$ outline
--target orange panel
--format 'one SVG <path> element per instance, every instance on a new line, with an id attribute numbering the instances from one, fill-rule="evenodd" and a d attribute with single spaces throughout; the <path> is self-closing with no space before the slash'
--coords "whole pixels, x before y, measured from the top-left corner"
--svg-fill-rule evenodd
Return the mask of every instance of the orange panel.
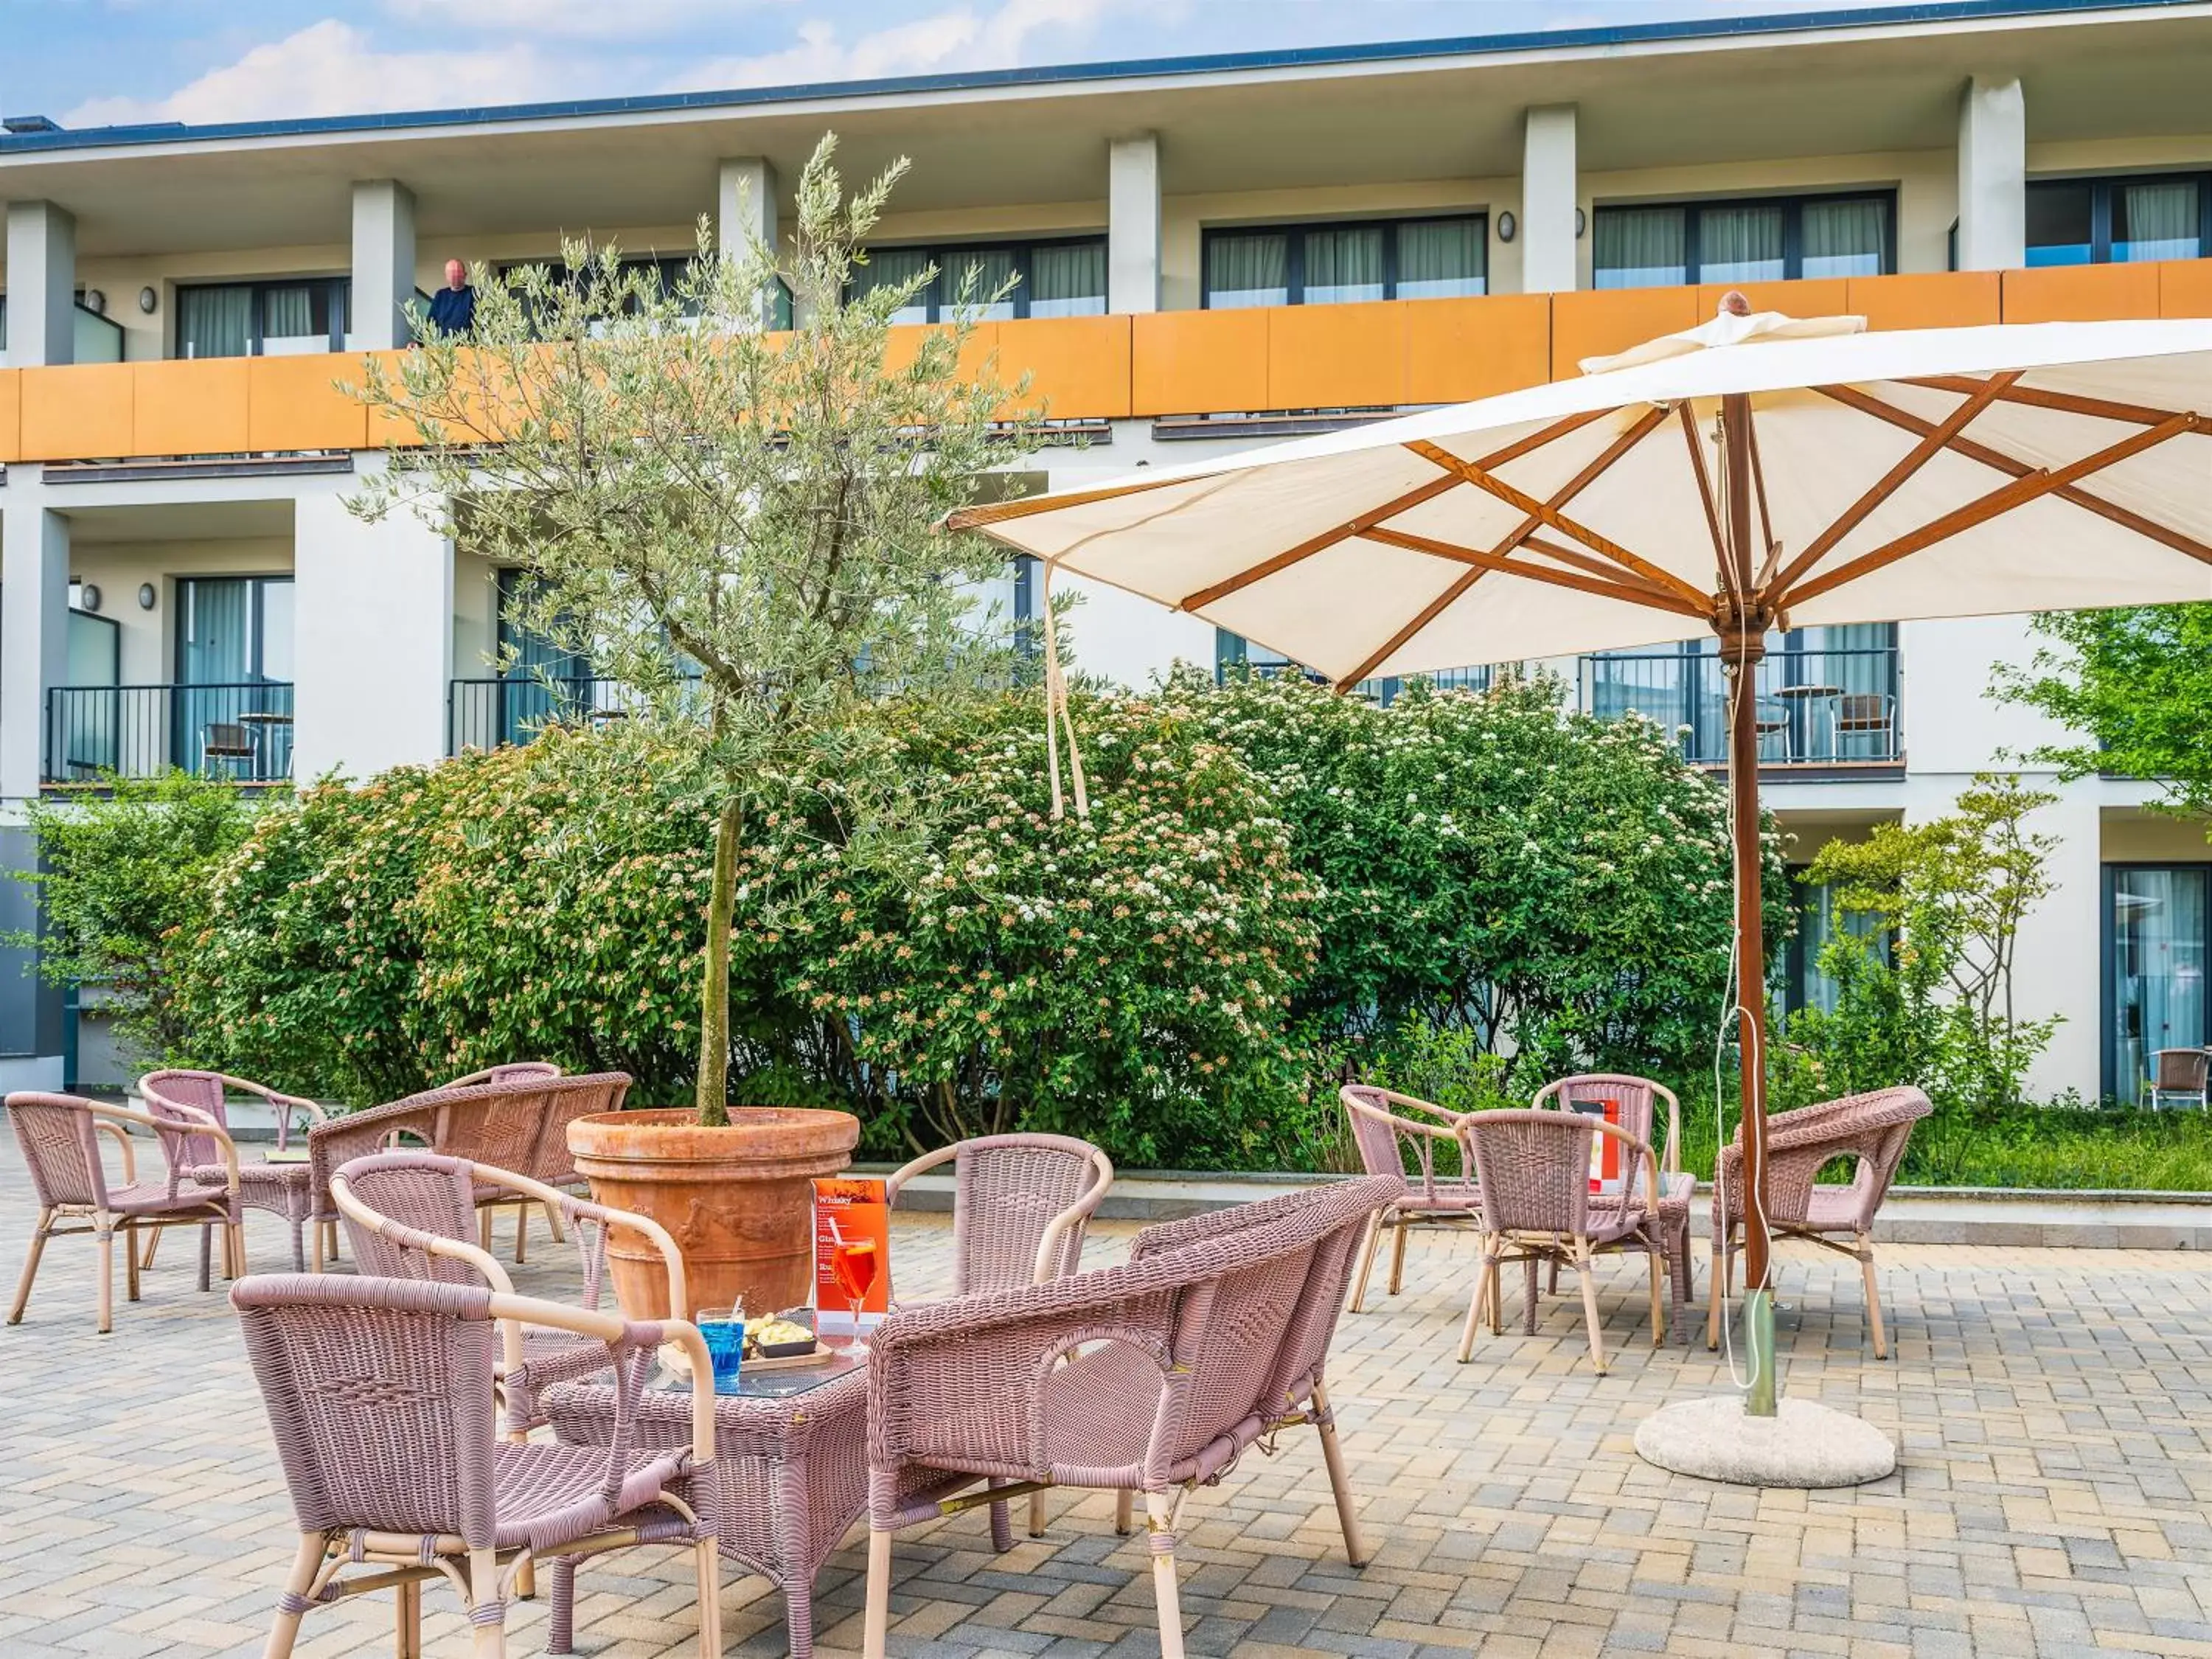
<path id="1" fill-rule="evenodd" d="M 2160 313 L 2160 274 L 2154 264 L 2021 269 L 2002 272 L 2002 313 L 2006 323 L 2156 318 Z"/>
<path id="2" fill-rule="evenodd" d="M 1699 308 L 1698 290 L 1691 287 L 1662 288 L 1562 293 L 1552 296 L 1552 379 L 1563 380 L 1578 376 L 1580 359 L 1615 353 L 1656 337 L 1689 328 L 1707 319 Z"/>
<path id="3" fill-rule="evenodd" d="M 134 382 L 133 454 L 156 457 L 234 453 L 248 449 L 248 358 L 147 362 L 131 365 Z"/>
<path id="4" fill-rule="evenodd" d="M 1127 417 L 1130 411 L 1130 319 L 1124 315 L 1014 320 L 998 325 L 999 376 L 1011 386 L 1025 373 L 1032 377 L 1025 407 L 1042 405 L 1044 416 L 1057 419 Z"/>
<path id="5" fill-rule="evenodd" d="M 899 374 L 914 365 L 924 339 L 951 331 L 946 325 L 899 325 L 890 330 L 883 364 L 887 374 Z M 957 372 L 965 378 L 980 375 L 1000 344 L 1000 324 L 986 322 L 975 325 L 960 352 Z M 1013 371 L 1001 368 L 1001 378 L 1010 382 L 1017 377 Z"/>
<path id="6" fill-rule="evenodd" d="M 1847 314 L 1847 282 L 1840 277 L 1748 283 L 1705 283 L 1697 288 L 1699 321 L 1711 319 L 1717 313 L 1722 298 L 1730 291 L 1744 293 L 1753 311 L 1772 311 L 1799 318 Z"/>
<path id="7" fill-rule="evenodd" d="M 1132 318 L 1132 414 L 1140 416 L 1265 410 L 1268 408 L 1267 345 L 1271 318 L 1281 313 L 1275 308 L 1160 312 Z"/>
<path id="8" fill-rule="evenodd" d="M 1474 298 L 1403 301 L 1405 360 L 1403 402 L 1414 404 L 1468 401 L 1544 382 L 1550 376 L 1551 307 L 1547 295 L 1520 295 Z"/>
<path id="9" fill-rule="evenodd" d="M 2160 281 L 2160 316 L 2169 318 L 2212 318 L 2212 260 L 2189 259 L 2163 263 L 2156 266 Z"/>
<path id="10" fill-rule="evenodd" d="M 134 365 L 117 363 L 28 368 L 21 371 L 22 459 L 33 461 L 125 458 L 133 453 L 132 415 Z"/>
<path id="11" fill-rule="evenodd" d="M 1849 278 L 1844 311 L 1867 317 L 1869 329 L 1889 330 L 1984 325 L 2000 321 L 2000 279 L 1997 272 L 1921 273 Z"/>
<path id="12" fill-rule="evenodd" d="M 1371 406 L 1395 407 L 1404 401 L 1404 305 L 1397 302 L 1371 301 L 1274 308 L 1268 320 L 1267 408 L 1277 410 Z"/>
<path id="13" fill-rule="evenodd" d="M 20 371 L 0 370 L 0 464 L 21 459 L 20 402 Z"/>
<path id="14" fill-rule="evenodd" d="M 255 452 L 362 448 L 367 446 L 368 412 L 365 405 L 337 389 L 339 381 L 359 386 L 366 378 L 362 358 L 350 354 L 253 359 L 248 374 L 247 441 L 240 447 Z"/>

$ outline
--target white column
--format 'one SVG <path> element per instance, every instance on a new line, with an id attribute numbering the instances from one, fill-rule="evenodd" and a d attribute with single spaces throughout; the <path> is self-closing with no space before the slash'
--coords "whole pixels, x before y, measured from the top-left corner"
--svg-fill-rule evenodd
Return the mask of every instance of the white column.
<path id="1" fill-rule="evenodd" d="M 1109 208 L 1108 310 L 1115 314 L 1146 313 L 1159 310 L 1161 278 L 1161 200 L 1158 135 L 1147 133 L 1111 141 L 1109 156 Z"/>
<path id="2" fill-rule="evenodd" d="M 394 179 L 356 181 L 352 192 L 351 345 L 363 350 L 390 349 L 407 344 L 410 337 L 405 307 L 415 295 L 416 258 L 414 197 L 408 188 Z"/>
<path id="3" fill-rule="evenodd" d="M 1960 106 L 1957 264 L 1960 270 L 2017 269 L 2026 264 L 2026 124 L 2022 89 L 2017 78 L 1994 80 L 1976 76 L 1964 88 Z"/>
<path id="4" fill-rule="evenodd" d="M 726 257 L 743 258 L 748 251 L 749 240 L 756 240 L 774 250 L 778 245 L 777 178 L 772 165 L 763 157 L 727 158 L 720 162 L 716 223 L 720 252 Z"/>
<path id="5" fill-rule="evenodd" d="M 296 502 L 295 523 L 295 777 L 304 781 L 334 768 L 356 779 L 401 763 L 434 762 L 447 752 L 446 709 L 452 675 L 453 557 L 450 541 L 407 508 L 396 508 L 380 524 L 363 523 L 334 494 L 304 496 Z M 363 469 L 383 464 L 381 455 L 359 456 Z"/>
<path id="6" fill-rule="evenodd" d="M 1577 288 L 1576 216 L 1578 201 L 1576 106 L 1562 105 L 1529 108 L 1525 114 L 1521 223 L 1522 291 L 1528 293 L 1568 292 Z"/>
<path id="7" fill-rule="evenodd" d="M 14 367 L 70 364 L 74 360 L 75 223 L 73 216 L 52 202 L 32 199 L 9 202 L 7 216 L 8 363 Z"/>
<path id="8" fill-rule="evenodd" d="M 36 466 L 12 467 L 4 499 L 0 499 L 0 798 L 19 801 L 40 792 L 49 690 L 66 681 L 68 580 L 70 542 L 69 520 L 46 506 Z"/>

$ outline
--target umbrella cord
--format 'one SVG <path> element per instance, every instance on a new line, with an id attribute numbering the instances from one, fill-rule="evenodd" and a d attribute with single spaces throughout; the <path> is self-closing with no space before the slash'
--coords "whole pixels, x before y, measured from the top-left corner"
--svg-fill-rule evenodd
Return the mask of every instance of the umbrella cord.
<path id="1" fill-rule="evenodd" d="M 1048 758 L 1051 790 L 1051 817 L 1057 822 L 1065 813 L 1057 738 L 1060 726 L 1065 724 L 1069 753 L 1069 767 L 1076 816 L 1088 817 L 1087 787 L 1058 650 L 1056 622 L 1052 602 L 1052 586 L 1056 562 L 1048 558 L 1042 562 L 1042 605 L 1043 615 Z"/>

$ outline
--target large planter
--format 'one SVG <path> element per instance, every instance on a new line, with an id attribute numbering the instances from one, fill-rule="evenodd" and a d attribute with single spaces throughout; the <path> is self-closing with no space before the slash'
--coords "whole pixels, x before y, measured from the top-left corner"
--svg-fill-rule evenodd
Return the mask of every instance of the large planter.
<path id="1" fill-rule="evenodd" d="M 789 1109 L 735 1109 L 727 1127 L 702 1127 L 690 1109 L 632 1110 L 589 1115 L 574 1121 L 567 1134 L 576 1167 L 599 1203 L 646 1215 L 668 1230 L 684 1256 L 690 1308 L 667 1309 L 665 1274 L 658 1252 L 618 1229 L 609 1240 L 613 1281 L 623 1310 L 631 1319 L 688 1318 L 699 1309 L 727 1307 L 741 1294 L 750 1312 L 766 1314 L 809 1302 L 813 1287 L 812 1181 L 848 1168 L 860 1131 L 858 1119 L 843 1112 Z"/>

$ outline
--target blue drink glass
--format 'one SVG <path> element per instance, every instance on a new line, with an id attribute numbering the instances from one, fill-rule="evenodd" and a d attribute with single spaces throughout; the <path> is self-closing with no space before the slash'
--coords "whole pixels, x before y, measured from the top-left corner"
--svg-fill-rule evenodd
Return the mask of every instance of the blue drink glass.
<path id="1" fill-rule="evenodd" d="M 727 1309 L 700 1312 L 694 1321 L 702 1334 L 712 1363 L 714 1380 L 718 1387 L 736 1382 L 739 1376 L 746 1330 L 744 1321 L 730 1319 Z"/>

